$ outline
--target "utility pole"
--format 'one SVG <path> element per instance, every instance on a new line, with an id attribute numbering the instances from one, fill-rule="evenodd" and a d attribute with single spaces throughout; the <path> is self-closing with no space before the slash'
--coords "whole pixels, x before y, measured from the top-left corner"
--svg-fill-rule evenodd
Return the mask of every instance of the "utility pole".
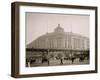
<path id="1" fill-rule="evenodd" d="M 71 51 L 71 55 L 72 65 L 74 61 L 74 60 L 72 48 L 73 43 L 72 45 L 72 23 L 71 25 L 71 29 L 70 38 L 70 43 Z"/>

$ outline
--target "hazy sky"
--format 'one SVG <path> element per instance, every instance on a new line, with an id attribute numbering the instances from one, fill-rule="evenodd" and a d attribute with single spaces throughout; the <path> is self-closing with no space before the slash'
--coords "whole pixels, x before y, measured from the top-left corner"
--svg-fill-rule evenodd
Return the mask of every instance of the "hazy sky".
<path id="1" fill-rule="evenodd" d="M 48 32 L 49 32 L 49 33 L 54 31 L 54 30 L 58 25 L 59 23 L 61 27 L 64 28 L 65 33 L 66 32 L 70 32 L 72 31 L 73 33 L 77 33 L 84 36 L 89 37 L 89 25 L 90 21 L 89 23 L 90 20 L 88 15 L 71 15 L 67 14 L 69 15 L 59 14 L 55 14 L 39 13 L 33 13 L 29 12 L 24 16 L 26 17 L 25 21 L 26 19 L 26 25 L 25 23 L 26 27 L 26 34 L 25 32 L 26 36 L 25 35 L 26 39 L 26 44 L 28 44 L 40 36 Z"/>

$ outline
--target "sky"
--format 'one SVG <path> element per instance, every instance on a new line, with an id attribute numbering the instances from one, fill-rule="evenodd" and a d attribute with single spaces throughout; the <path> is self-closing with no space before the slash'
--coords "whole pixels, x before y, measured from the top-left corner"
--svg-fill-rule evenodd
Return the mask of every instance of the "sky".
<path id="1" fill-rule="evenodd" d="M 59 23 L 61 27 L 64 28 L 65 33 L 66 32 L 71 32 L 76 33 L 82 35 L 86 37 L 89 37 L 89 32 L 90 20 L 90 16 L 88 15 L 82 15 L 66 14 L 55 14 L 45 13 L 41 13 L 27 12 L 25 15 L 25 21 L 26 19 L 25 24 L 25 33 L 26 31 L 25 35 L 26 45 L 28 44 L 40 36 L 46 34 L 48 31 L 48 33 L 53 32 L 54 32 L 54 30 L 58 25 Z"/>

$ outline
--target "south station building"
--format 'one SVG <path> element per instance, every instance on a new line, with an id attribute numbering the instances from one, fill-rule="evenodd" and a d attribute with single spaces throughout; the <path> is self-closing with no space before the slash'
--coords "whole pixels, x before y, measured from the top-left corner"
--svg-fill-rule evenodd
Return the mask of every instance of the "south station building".
<path id="1" fill-rule="evenodd" d="M 43 55 L 49 55 L 50 58 L 50 54 L 51 55 L 53 59 L 58 58 L 56 57 L 60 55 L 57 54 L 61 54 L 61 55 L 63 58 L 71 56 L 75 54 L 89 54 L 89 38 L 72 32 L 65 32 L 64 30 L 60 25 L 59 23 L 58 25 L 54 30 L 54 32 L 48 33 L 45 34 L 39 37 L 35 40 L 31 42 L 31 43 L 27 45 L 26 50 L 26 59 L 36 59 L 38 61 L 42 59 Z"/>

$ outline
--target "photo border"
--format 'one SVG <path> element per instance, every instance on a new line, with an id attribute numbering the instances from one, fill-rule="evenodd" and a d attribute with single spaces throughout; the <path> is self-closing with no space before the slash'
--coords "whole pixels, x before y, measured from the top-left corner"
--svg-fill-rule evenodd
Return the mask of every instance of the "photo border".
<path id="1" fill-rule="evenodd" d="M 18 78 L 25 77 L 33 77 L 48 76 L 52 76 L 61 75 L 65 75 L 80 74 L 93 73 L 97 73 L 97 48 L 98 50 L 97 43 L 98 45 L 97 40 L 98 40 L 97 35 L 98 37 L 97 32 L 97 7 L 95 6 L 87 6 L 73 5 L 69 5 L 55 4 L 51 4 L 37 3 L 21 2 L 13 2 L 11 5 L 11 76 L 14 77 Z M 20 48 L 19 50 L 20 46 L 19 48 L 20 39 L 19 38 L 20 32 L 19 28 L 20 30 L 19 26 L 20 22 L 19 18 L 20 14 L 19 12 L 20 6 L 33 6 L 46 7 L 50 7 L 61 8 L 65 8 L 80 9 L 95 10 L 95 70 L 84 71 L 80 71 L 66 72 L 49 73 L 37 74 L 22 74 L 18 73 L 20 72 L 19 61 L 20 63 L 19 56 L 20 58 L 19 54 L 20 50 L 19 52 Z"/>

